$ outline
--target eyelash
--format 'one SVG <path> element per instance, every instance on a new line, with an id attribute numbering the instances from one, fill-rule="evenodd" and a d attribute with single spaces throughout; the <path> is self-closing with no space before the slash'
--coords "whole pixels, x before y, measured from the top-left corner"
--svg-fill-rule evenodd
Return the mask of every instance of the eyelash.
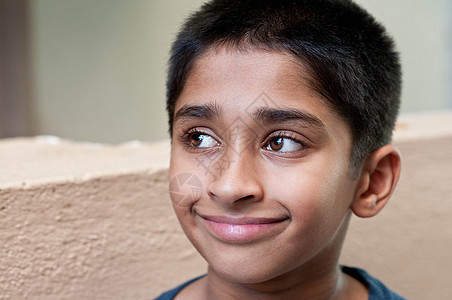
<path id="1" fill-rule="evenodd" d="M 300 150 L 281 152 L 282 153 L 288 153 L 288 154 L 296 152 L 302 151 L 308 148 L 307 144 L 291 132 L 280 131 L 278 132 L 269 134 L 265 141 L 261 146 L 261 148 L 265 148 L 274 140 L 280 138 L 289 139 L 301 146 Z M 210 137 L 216 141 L 220 145 L 222 144 L 210 133 L 200 130 L 196 128 L 192 128 L 182 133 L 179 137 L 181 141 L 187 150 L 192 151 L 200 151 L 205 147 L 199 147 L 193 146 L 191 142 L 191 138 L 195 135 L 199 134 L 200 135 L 206 135 Z M 274 152 L 278 153 L 278 151 L 274 151 Z"/>
<path id="2" fill-rule="evenodd" d="M 274 134 L 270 134 L 269 136 L 263 144 L 262 147 L 263 148 L 268 146 L 272 140 L 279 139 L 277 138 L 289 139 L 296 143 L 297 143 L 303 148 L 298 151 L 302 151 L 308 148 L 305 142 L 304 142 L 292 133 L 290 132 L 282 132 L 280 131 Z M 288 153 L 299 152 L 297 151 L 290 151 L 286 152 L 282 152 L 284 153 Z"/>
<path id="3" fill-rule="evenodd" d="M 202 149 L 203 148 L 195 147 L 191 144 L 191 142 L 190 138 L 197 134 L 202 135 L 206 135 L 211 137 L 221 145 L 221 143 L 217 141 L 217 139 L 212 136 L 212 134 L 207 133 L 196 128 L 192 128 L 186 131 L 179 137 L 184 146 L 186 150 L 193 151 L 198 151 Z"/>

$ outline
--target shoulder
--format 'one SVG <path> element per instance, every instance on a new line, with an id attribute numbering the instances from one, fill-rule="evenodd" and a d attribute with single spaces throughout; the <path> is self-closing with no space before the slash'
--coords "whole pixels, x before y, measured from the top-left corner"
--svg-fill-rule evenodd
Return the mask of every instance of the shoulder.
<path id="1" fill-rule="evenodd" d="M 201 278 L 205 277 L 205 275 L 200 275 L 202 276 L 197 277 L 186 282 L 168 291 L 163 293 L 154 300 L 170 300 L 174 299 L 176 295 L 180 292 L 187 286 L 197 280 Z"/>
<path id="2" fill-rule="evenodd" d="M 342 271 L 346 274 L 356 279 L 366 285 L 369 289 L 369 300 L 406 300 L 406 299 L 395 293 L 385 286 L 382 282 L 375 278 L 370 275 L 364 270 L 357 268 L 342 266 Z"/>

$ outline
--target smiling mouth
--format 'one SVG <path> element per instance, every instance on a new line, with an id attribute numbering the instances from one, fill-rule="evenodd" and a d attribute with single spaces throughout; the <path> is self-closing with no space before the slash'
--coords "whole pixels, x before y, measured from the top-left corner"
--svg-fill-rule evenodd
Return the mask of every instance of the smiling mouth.
<path id="1" fill-rule="evenodd" d="M 266 218 L 244 217 L 209 216 L 196 214 L 200 219 L 207 229 L 209 233 L 218 239 L 226 242 L 237 243 L 249 243 L 276 236 L 286 228 L 289 218 L 285 217 Z"/>

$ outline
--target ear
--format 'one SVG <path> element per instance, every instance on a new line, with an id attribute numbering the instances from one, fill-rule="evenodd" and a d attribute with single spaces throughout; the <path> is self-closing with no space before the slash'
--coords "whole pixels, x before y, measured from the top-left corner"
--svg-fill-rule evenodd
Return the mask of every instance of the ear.
<path id="1" fill-rule="evenodd" d="M 358 182 L 356 193 L 351 208 L 355 215 L 364 218 L 372 217 L 379 213 L 386 204 L 395 188 L 399 178 L 401 169 L 401 159 L 399 151 L 392 145 L 386 145 L 372 152 L 364 162 Z"/>

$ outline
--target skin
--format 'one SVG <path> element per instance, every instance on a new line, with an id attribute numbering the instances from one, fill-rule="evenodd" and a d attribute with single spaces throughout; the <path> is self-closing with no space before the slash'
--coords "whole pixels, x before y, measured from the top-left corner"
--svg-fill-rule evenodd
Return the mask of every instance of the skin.
<path id="1" fill-rule="evenodd" d="M 302 66 L 289 55 L 282 53 L 258 51 L 240 51 L 219 49 L 209 51 L 198 59 L 188 77 L 183 91 L 176 104 L 170 167 L 170 179 L 182 174 L 190 174 L 199 179 L 202 190 L 182 199 L 171 192 L 174 210 L 186 235 L 208 263 L 208 276 L 191 284 L 178 295 L 176 299 L 241 299 L 245 298 L 274 299 L 292 298 L 321 299 L 368 299 L 368 291 L 362 284 L 341 272 L 338 266 L 338 259 L 352 211 L 362 217 L 370 217 L 379 212 L 391 194 L 400 173 L 400 157 L 394 147 L 388 145 L 375 151 L 364 164 L 360 177 L 354 178 L 350 175 L 349 162 L 352 140 L 350 129 L 343 119 L 327 106 L 322 98 L 311 91 Z"/>

